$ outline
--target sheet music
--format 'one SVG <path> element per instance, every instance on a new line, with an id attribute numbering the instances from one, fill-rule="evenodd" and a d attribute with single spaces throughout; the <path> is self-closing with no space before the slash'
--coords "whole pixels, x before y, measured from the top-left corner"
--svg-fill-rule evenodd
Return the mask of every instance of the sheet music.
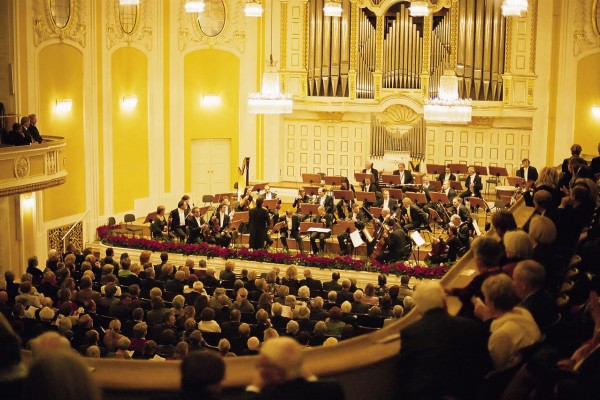
<path id="1" fill-rule="evenodd" d="M 350 238 L 354 247 L 358 247 L 364 243 L 360 235 L 360 232 L 357 230 L 351 233 L 350 234 Z"/>
<path id="2" fill-rule="evenodd" d="M 328 228 L 324 228 L 312 227 L 308 229 L 307 232 L 313 232 L 326 233 L 330 233 L 331 231 L 332 230 Z"/>
<path id="3" fill-rule="evenodd" d="M 481 230 L 480 229 L 476 220 L 473 220 L 472 224 L 477 235 L 477 236 L 481 236 L 482 234 Z"/>
<path id="4" fill-rule="evenodd" d="M 426 243 L 424 239 L 421 234 L 417 231 L 413 231 L 410 235 L 416 245 L 416 247 L 419 247 Z"/>

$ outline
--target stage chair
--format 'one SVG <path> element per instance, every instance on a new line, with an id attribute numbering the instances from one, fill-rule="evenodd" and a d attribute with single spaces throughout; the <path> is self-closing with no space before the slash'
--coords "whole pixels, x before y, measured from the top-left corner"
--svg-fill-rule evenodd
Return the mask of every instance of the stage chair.
<path id="1" fill-rule="evenodd" d="M 116 228 L 109 231 L 109 234 L 119 235 L 123 235 L 127 233 L 127 230 L 123 228 Z M 114 217 L 109 217 L 108 220 L 108 224 L 109 226 L 113 226 L 117 225 L 116 221 Z"/>
<path id="2" fill-rule="evenodd" d="M 208 194 L 202 196 L 202 203 L 203 201 L 205 208 L 208 204 L 208 206 L 211 206 L 213 202 L 214 198 L 214 195 Z"/>
<path id="3" fill-rule="evenodd" d="M 132 236 L 135 237 L 135 233 L 138 232 L 140 233 L 140 237 L 143 236 L 143 227 L 133 226 L 132 224 L 136 219 L 135 215 L 133 214 L 125 214 L 124 217 L 125 229 L 129 232 L 131 232 Z"/>

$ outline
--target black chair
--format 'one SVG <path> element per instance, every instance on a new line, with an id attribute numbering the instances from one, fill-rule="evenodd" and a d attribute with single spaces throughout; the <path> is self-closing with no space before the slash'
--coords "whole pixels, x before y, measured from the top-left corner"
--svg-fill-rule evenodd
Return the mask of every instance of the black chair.
<path id="1" fill-rule="evenodd" d="M 125 229 L 133 235 L 134 237 L 137 232 L 141 233 L 140 234 L 141 237 L 143 232 L 143 227 L 135 226 L 132 225 L 133 222 L 135 222 L 136 218 L 134 214 L 125 214 L 124 217 Z"/>

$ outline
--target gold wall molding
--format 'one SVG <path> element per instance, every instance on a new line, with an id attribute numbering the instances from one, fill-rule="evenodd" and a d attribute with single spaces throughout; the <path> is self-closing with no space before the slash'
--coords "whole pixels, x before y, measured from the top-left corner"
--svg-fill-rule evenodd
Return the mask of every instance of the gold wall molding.
<path id="1" fill-rule="evenodd" d="M 136 44 L 150 51 L 152 50 L 153 36 L 152 19 L 153 21 L 152 4 L 148 1 L 140 2 L 138 10 L 137 20 L 132 33 L 125 33 L 121 28 L 120 24 L 119 7 L 118 1 L 105 1 L 105 14 L 108 22 L 106 26 L 106 49 L 110 50 L 120 43 L 125 43 L 129 46 Z"/>
<path id="2" fill-rule="evenodd" d="M 341 122 L 343 118 L 344 114 L 343 112 L 316 112 L 317 118 L 319 121 L 324 122 Z"/>
<path id="3" fill-rule="evenodd" d="M 47 243 L 48 247 L 47 250 L 56 249 L 62 254 L 63 244 L 61 240 L 66 233 L 71 229 L 72 225 L 65 225 L 50 229 L 48 229 L 47 234 L 48 241 Z M 75 244 L 78 248 L 82 249 L 84 248 L 83 231 L 83 224 L 80 220 L 69 234 L 68 240 L 66 241 L 67 245 L 69 243 Z"/>
<path id="4" fill-rule="evenodd" d="M 246 40 L 246 31 L 245 24 L 255 22 L 254 18 L 249 18 L 250 21 L 245 21 L 240 3 L 234 0 L 223 0 L 225 7 L 225 24 L 221 33 L 214 37 L 210 37 L 204 34 L 200 29 L 197 19 L 194 15 L 186 13 L 184 9 L 185 0 L 178 0 L 177 11 L 178 32 L 177 30 L 178 46 L 181 53 L 191 47 L 198 46 L 212 48 L 216 47 L 230 49 L 236 54 L 241 54 L 245 52 Z"/>
<path id="5" fill-rule="evenodd" d="M 530 0 L 530 12 L 531 16 L 530 25 L 530 45 L 529 68 L 529 72 L 534 75 L 536 68 L 536 51 L 537 35 L 538 13 L 538 0 Z"/>
<path id="6" fill-rule="evenodd" d="M 287 70 L 287 46 L 288 24 L 288 1 L 281 1 L 280 4 L 281 9 L 280 10 L 280 48 L 281 60 L 280 65 L 281 70 Z"/>
<path id="7" fill-rule="evenodd" d="M 574 0 L 574 11 L 573 26 L 574 30 L 573 37 L 574 42 L 573 51 L 576 57 L 585 52 L 596 49 L 600 46 L 600 33 L 595 30 L 596 15 L 594 13 L 597 9 L 598 6 L 596 2 L 597 0 Z"/>
<path id="8" fill-rule="evenodd" d="M 49 40 L 56 39 L 62 41 L 67 40 L 71 40 L 79 44 L 82 48 L 86 48 L 86 38 L 87 32 L 85 23 L 88 13 L 88 2 L 83 0 L 72 0 L 70 10 L 69 20 L 64 28 L 57 27 L 53 22 L 49 2 L 46 0 L 35 0 L 32 2 L 33 28 L 33 42 L 36 47 Z"/>

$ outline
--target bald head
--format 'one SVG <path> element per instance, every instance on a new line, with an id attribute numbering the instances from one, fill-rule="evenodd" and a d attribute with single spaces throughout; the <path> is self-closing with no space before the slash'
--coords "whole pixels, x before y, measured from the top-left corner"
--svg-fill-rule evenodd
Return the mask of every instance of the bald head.
<path id="1" fill-rule="evenodd" d="M 302 348 L 298 342 L 288 337 L 280 337 L 264 342 L 261 348 L 257 365 L 262 378 L 267 386 L 277 385 L 287 381 L 290 381 L 302 376 L 302 370 L 304 359 Z"/>

